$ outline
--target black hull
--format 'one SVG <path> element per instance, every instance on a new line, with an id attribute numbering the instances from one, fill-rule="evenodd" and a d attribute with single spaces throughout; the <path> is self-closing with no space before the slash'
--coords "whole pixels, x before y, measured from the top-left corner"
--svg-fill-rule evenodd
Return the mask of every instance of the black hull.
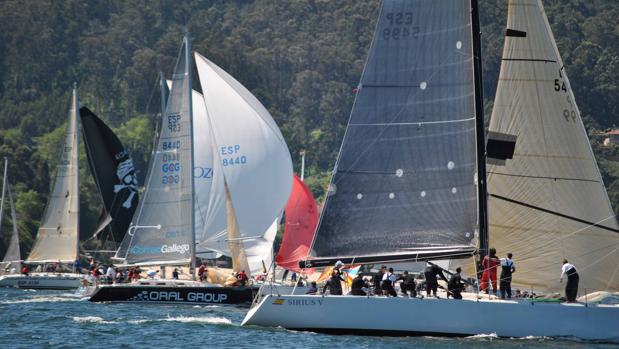
<path id="1" fill-rule="evenodd" d="M 169 286 L 129 285 L 125 286 L 121 285 L 117 286 L 103 286 L 98 288 L 88 301 L 95 302 L 125 302 L 151 304 L 174 304 L 197 305 L 245 305 L 249 307 L 254 297 L 258 293 L 259 287 L 228 287 L 206 286 Z"/>

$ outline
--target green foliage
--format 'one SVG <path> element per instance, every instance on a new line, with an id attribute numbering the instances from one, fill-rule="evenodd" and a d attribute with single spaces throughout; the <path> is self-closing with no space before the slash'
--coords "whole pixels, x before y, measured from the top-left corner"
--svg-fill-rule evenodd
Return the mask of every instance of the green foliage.
<path id="1" fill-rule="evenodd" d="M 17 196 L 20 225 L 23 235 L 34 236 L 49 191 L 67 118 L 71 86 L 78 81 L 80 100 L 114 129 L 130 150 L 142 184 L 151 150 L 155 119 L 159 104 L 156 80 L 160 69 L 170 76 L 177 56 L 183 31 L 187 27 L 192 34 L 194 49 L 218 64 L 253 92 L 272 114 L 288 143 L 295 165 L 299 164 L 301 150 L 306 150 L 308 171 L 307 182 L 317 198 L 323 198 L 354 98 L 353 88 L 357 85 L 372 37 L 380 1 L 271 0 L 233 1 L 216 0 L 182 1 L 117 1 L 40 0 L 34 1 L 0 0 L 0 156 L 10 157 L 9 175 Z M 619 2 L 596 0 L 544 0 L 544 4 L 585 122 L 590 132 L 616 127 L 619 113 L 619 25 Z M 480 0 L 481 17 L 485 111 L 490 114 L 498 76 L 507 8 L 506 0 Z M 82 151 L 81 155 L 82 191 L 82 236 L 88 236 L 96 222 L 99 201 Z M 619 180 L 616 151 L 593 144 L 614 208 L 619 210 Z M 194 89 L 200 84 L 195 78 Z"/>

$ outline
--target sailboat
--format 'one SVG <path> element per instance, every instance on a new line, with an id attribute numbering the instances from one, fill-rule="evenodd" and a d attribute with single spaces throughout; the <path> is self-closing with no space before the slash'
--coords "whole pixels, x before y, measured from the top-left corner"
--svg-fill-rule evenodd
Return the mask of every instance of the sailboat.
<path id="1" fill-rule="evenodd" d="M 37 289 L 77 289 L 85 275 L 58 270 L 57 268 L 64 266 L 73 266 L 74 261 L 78 258 L 79 248 L 79 173 L 78 168 L 80 131 L 79 126 L 77 88 L 74 86 L 69 115 L 69 121 L 54 183 L 37 236 L 33 249 L 24 263 L 28 265 L 38 265 L 42 267 L 56 265 L 56 271 L 50 272 L 35 272 L 28 275 L 7 275 L 0 278 L 0 284 L 4 286 Z"/>
<path id="2" fill-rule="evenodd" d="M 93 236 L 101 240 L 108 239 L 114 244 L 120 244 L 128 228 L 139 201 L 138 184 L 134 166 L 129 154 L 113 131 L 96 115 L 86 107 L 81 107 L 79 113 L 83 131 L 83 135 L 89 166 L 100 194 L 103 209 Z"/>
<path id="3" fill-rule="evenodd" d="M 7 249 L 0 265 L 0 275 L 4 274 L 20 272 L 22 259 L 19 244 L 19 234 L 18 234 L 16 217 L 15 206 L 12 196 L 11 189 L 7 178 L 8 160 L 6 157 L 5 159 L 2 191 L 0 205 L 0 228 L 2 225 L 2 219 L 4 215 L 4 210 L 5 200 L 7 197 L 10 205 L 12 228 L 11 237 Z M 0 278 L 0 286 L 3 284 Z"/>
<path id="4" fill-rule="evenodd" d="M 261 170 L 281 159 L 279 150 L 273 148 L 271 138 L 275 131 L 277 146 L 285 145 L 277 127 L 266 110 L 243 86 L 214 64 L 206 68 L 201 65 L 206 60 L 196 56 L 199 74 L 205 95 L 202 100 L 194 101 L 200 94 L 190 89 L 191 64 L 189 43 L 186 36 L 174 76 L 170 94 L 144 194 L 133 223 L 117 254 L 128 265 L 155 265 L 191 263 L 195 262 L 196 242 L 210 251 L 232 251 L 235 269 L 251 272 L 250 264 L 258 264 L 251 256 L 262 256 L 267 246 L 270 257 L 276 227 L 273 223 L 281 213 L 290 188 L 280 189 L 286 180 L 275 173 L 286 166 L 286 158 L 268 171 Z M 106 285 L 99 287 L 91 297 L 90 301 L 177 303 L 196 304 L 249 304 L 258 288 L 252 287 L 227 287 L 187 280 L 158 280 L 141 280 L 137 285 Z M 179 183 L 193 181 L 192 190 L 181 197 L 189 200 L 184 208 L 178 208 L 179 195 L 171 191 L 178 178 Z M 226 231 L 225 246 L 219 241 L 204 243 L 203 234 Z M 235 127 L 234 137 L 221 136 L 224 130 L 216 131 L 223 119 L 228 118 L 224 127 Z M 181 219 L 169 227 L 162 224 L 162 218 L 175 211 Z M 201 127 L 195 137 L 187 134 L 183 140 L 172 138 L 174 133 L 196 128 Z M 174 250 L 182 250 L 182 258 L 166 259 L 171 245 Z M 246 178 L 259 179 L 265 176 L 264 185 L 256 188 Z M 278 201 L 283 201 L 277 211 L 264 215 L 265 207 L 276 205 Z M 270 192 L 275 198 L 266 202 L 261 190 Z M 245 200 L 256 200 L 251 206 L 255 211 L 251 216 Z M 285 147 L 289 168 L 289 183 L 291 178 L 291 160 Z M 154 182 L 153 178 L 166 168 L 159 181 Z M 178 226 L 185 227 L 180 235 Z M 167 205 L 168 209 L 163 211 L 161 205 Z M 150 217 L 148 222 L 139 218 Z M 181 110 L 177 110 L 180 102 L 183 106 Z M 225 98 L 218 98 L 223 91 Z M 197 116 L 205 119 L 196 121 Z M 192 269 L 190 275 L 195 278 Z"/>
<path id="5" fill-rule="evenodd" d="M 514 248 L 522 244 L 523 267 L 529 268 L 539 253 L 558 248 L 557 244 L 568 243 L 559 254 L 584 264 L 590 261 L 584 249 L 616 268 L 617 235 L 605 233 L 615 227 L 599 177 L 566 76 L 539 0 L 510 0 L 507 36 L 497 102 L 488 143 L 488 157 L 507 163 L 505 175 L 492 174 L 491 194 L 512 200 L 486 210 L 485 155 L 481 88 L 478 10 L 476 1 L 420 1 L 384 0 L 375 33 L 332 180 L 330 190 L 312 247 L 314 256 L 304 266 L 332 265 L 336 258 L 346 263 L 371 263 L 404 260 L 456 260 L 471 261 L 474 253 L 487 254 L 489 238 L 500 249 Z M 268 295 L 250 309 L 242 325 L 279 326 L 290 329 L 332 333 L 353 333 L 369 335 L 410 335 L 461 336 L 488 334 L 509 337 L 543 336 L 608 341 L 619 341 L 619 305 L 584 303 L 537 302 L 531 299 L 503 300 L 469 295 L 462 300 L 436 298 Z M 558 176 L 553 167 L 568 177 L 595 180 L 576 185 L 579 194 L 569 202 L 547 207 L 552 198 L 529 201 L 547 193 L 548 178 L 530 178 L 524 176 Z M 547 223 L 537 225 L 533 206 L 581 220 L 566 219 L 562 226 L 587 231 L 588 246 L 569 238 L 579 233 L 552 234 L 545 238 Z M 543 131 L 527 124 L 534 118 L 549 120 L 544 126 L 546 146 L 541 150 L 525 144 Z M 560 260 L 553 260 L 539 256 L 553 271 L 549 285 L 560 275 Z M 511 201 L 528 203 L 489 221 L 493 224 L 487 230 L 486 217 L 518 204 Z M 522 222 L 534 222 L 528 240 L 517 241 L 516 235 L 530 228 Z M 501 178 L 519 174 L 512 184 L 502 188 Z M 603 290 L 617 290 L 617 278 L 611 284 L 602 285 Z M 537 161 L 537 167 L 515 164 L 524 161 Z M 595 202 L 594 207 L 584 207 L 580 199 Z M 568 165 L 576 152 L 580 165 Z M 530 160 L 533 154 L 545 154 L 545 159 Z M 532 113 L 526 121 L 513 121 L 527 113 Z M 558 215 L 543 211 L 550 219 L 558 220 Z M 565 183 L 558 183 L 561 189 L 573 193 Z M 496 233 L 498 223 L 508 227 Z M 538 183 L 532 190 L 523 187 Z M 605 270 L 601 277 L 613 274 Z M 596 195 L 595 200 L 582 195 Z M 500 169 L 492 166 L 491 173 Z"/>

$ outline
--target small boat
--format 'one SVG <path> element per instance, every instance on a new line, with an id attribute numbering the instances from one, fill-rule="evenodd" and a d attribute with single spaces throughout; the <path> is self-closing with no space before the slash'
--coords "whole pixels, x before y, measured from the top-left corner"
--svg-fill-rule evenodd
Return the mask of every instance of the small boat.
<path id="1" fill-rule="evenodd" d="M 490 241 L 503 253 L 514 252 L 517 269 L 515 283 L 546 291 L 557 290 L 562 258 L 576 262 L 582 272 L 580 290 L 618 291 L 619 287 L 619 237 L 616 223 L 540 0 L 510 0 L 505 44 L 499 85 L 486 148 L 481 90 L 479 25 L 477 1 L 384 0 L 367 60 L 312 247 L 312 256 L 302 263 L 305 267 L 331 266 L 336 262 L 366 264 L 402 261 L 450 260 L 450 264 L 475 265 L 475 258 L 488 254 Z M 576 303 L 549 302 L 532 299 L 503 300 L 470 293 L 463 300 L 433 298 L 283 295 L 266 295 L 250 309 L 242 324 L 341 334 L 386 335 L 462 336 L 493 334 L 503 337 L 565 337 L 608 342 L 619 341 L 619 305 L 596 303 L 586 294 Z M 492 167 L 488 178 L 491 191 L 486 188 L 486 154 Z"/>
<path id="2" fill-rule="evenodd" d="M 29 265 L 38 265 L 42 267 L 55 265 L 56 270 L 52 272 L 32 272 L 27 275 L 10 275 L 0 276 L 0 286 L 36 289 L 56 289 L 60 290 L 77 289 L 85 275 L 72 272 L 65 272 L 57 269 L 61 266 L 72 266 L 78 257 L 79 249 L 79 172 L 78 167 L 80 134 L 77 88 L 73 88 L 68 127 L 65 134 L 65 139 L 57 169 L 54 185 L 39 228 L 34 246 L 24 264 Z"/>

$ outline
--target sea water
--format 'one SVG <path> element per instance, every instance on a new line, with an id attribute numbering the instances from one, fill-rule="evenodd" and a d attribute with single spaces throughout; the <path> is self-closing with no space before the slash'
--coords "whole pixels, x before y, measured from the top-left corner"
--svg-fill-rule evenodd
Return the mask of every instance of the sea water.
<path id="1" fill-rule="evenodd" d="M 319 349 L 354 348 L 577 348 L 619 348 L 613 345 L 534 337 L 525 339 L 504 339 L 488 334 L 464 338 L 337 336 L 294 331 L 277 328 L 241 327 L 240 323 L 248 309 L 228 306 L 199 306 L 91 303 L 77 292 L 53 291 L 38 291 L 0 288 L 0 348 L 184 348 L 315 348 Z M 498 316 L 490 321 L 502 321 Z M 372 314 L 368 314 L 368 320 L 372 319 Z"/>

